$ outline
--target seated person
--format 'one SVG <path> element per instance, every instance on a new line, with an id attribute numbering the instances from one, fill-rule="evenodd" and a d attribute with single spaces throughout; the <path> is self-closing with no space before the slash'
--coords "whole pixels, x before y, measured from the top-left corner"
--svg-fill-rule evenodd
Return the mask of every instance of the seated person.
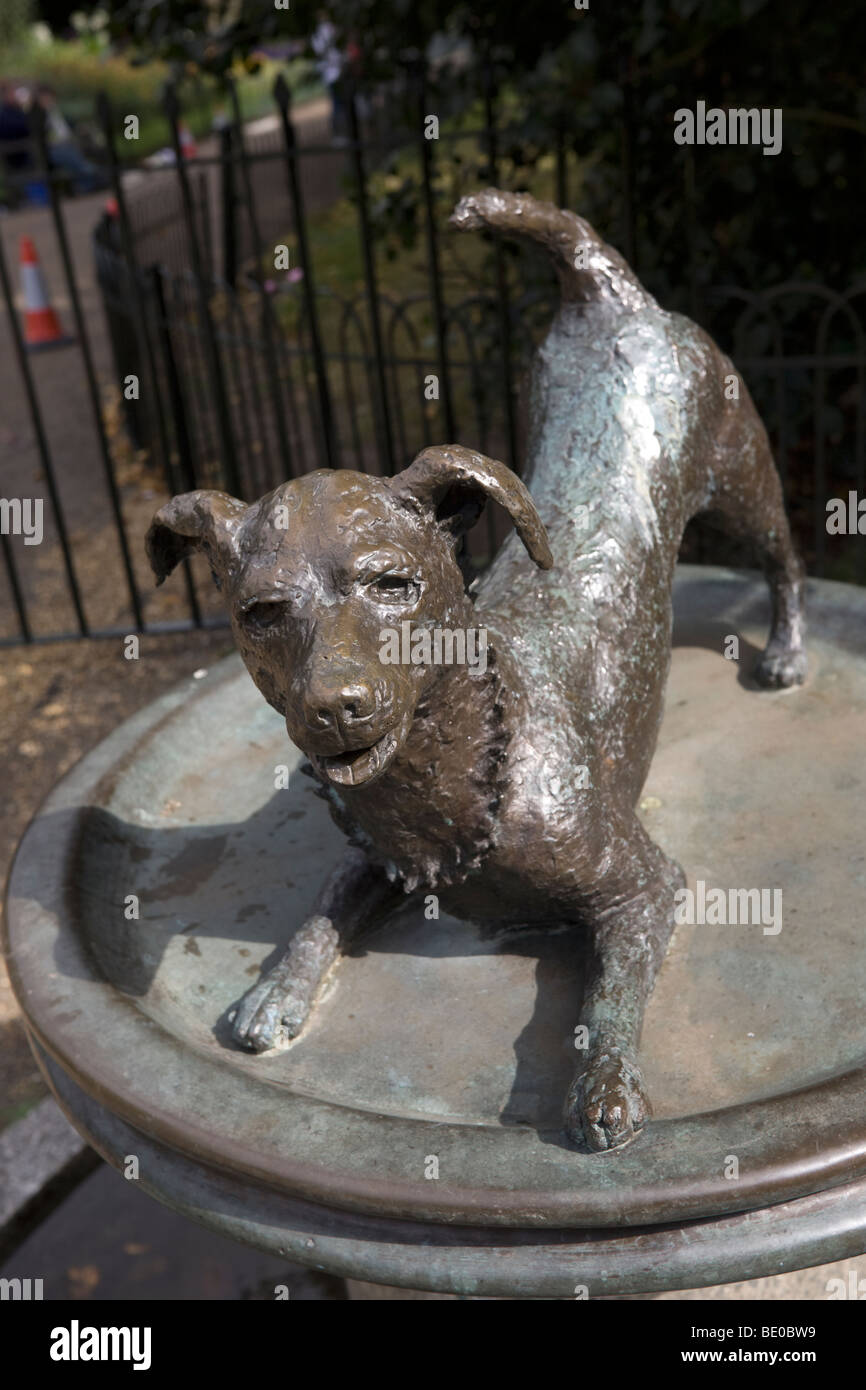
<path id="1" fill-rule="evenodd" d="M 45 114 L 46 138 L 50 165 L 53 170 L 58 170 L 69 175 L 75 194 L 91 193 L 107 186 L 107 179 L 101 170 L 86 158 L 80 149 L 72 129 L 61 112 L 54 89 L 44 85 L 37 89 L 36 100 Z"/>
<path id="2" fill-rule="evenodd" d="M 0 159 L 7 175 L 23 175 L 34 168 L 32 151 L 27 142 L 31 141 L 32 131 L 29 116 L 19 102 L 17 93 L 12 83 L 3 81 L 0 85 Z"/>

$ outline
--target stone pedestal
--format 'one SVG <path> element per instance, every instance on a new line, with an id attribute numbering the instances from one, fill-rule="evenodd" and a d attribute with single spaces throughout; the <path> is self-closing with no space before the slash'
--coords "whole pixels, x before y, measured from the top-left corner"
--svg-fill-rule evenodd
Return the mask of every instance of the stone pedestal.
<path id="1" fill-rule="evenodd" d="M 306 1032 L 284 1052 L 255 1058 L 229 1046 L 226 1013 L 302 919 L 342 843 L 275 715 L 234 658 L 149 707 L 100 745 L 55 790 L 22 841 L 9 889 L 8 948 L 13 979 L 41 1065 L 63 1108 L 110 1163 L 137 1161 L 137 1182 L 162 1201 L 235 1238 L 356 1280 L 464 1296 L 568 1298 L 658 1291 L 777 1273 L 861 1252 L 866 1245 L 866 949 L 862 908 L 866 869 L 863 821 L 866 733 L 866 593 L 843 585 L 810 583 L 811 676 L 804 690 L 759 694 L 746 674 L 767 630 L 766 589 L 758 579 L 688 567 L 678 575 L 675 644 L 664 726 L 640 811 L 654 838 L 708 889 L 782 889 L 781 922 L 678 926 L 648 1013 L 641 1054 L 657 1117 L 634 1144 L 606 1155 L 578 1154 L 564 1143 L 558 1113 L 576 1059 L 573 1032 L 581 983 L 569 933 L 483 934 L 472 925 L 404 908 L 338 966 Z M 727 637 L 739 636 L 739 662 L 723 659 Z M 290 768 L 289 788 L 275 790 L 280 765 Z"/>

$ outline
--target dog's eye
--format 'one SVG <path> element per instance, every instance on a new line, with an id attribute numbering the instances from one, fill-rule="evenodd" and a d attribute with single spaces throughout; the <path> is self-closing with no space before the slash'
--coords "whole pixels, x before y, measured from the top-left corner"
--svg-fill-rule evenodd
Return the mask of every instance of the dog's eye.
<path id="1" fill-rule="evenodd" d="M 264 632 L 272 630 L 279 626 L 284 615 L 284 605 L 274 602 L 261 602 L 253 605 L 244 612 L 243 619 L 245 624 L 255 632 Z"/>
<path id="2" fill-rule="evenodd" d="M 375 578 L 371 583 L 371 587 L 377 595 L 387 599 L 407 599 L 414 596 L 416 586 L 412 580 L 406 577 L 393 574 L 386 574 Z"/>

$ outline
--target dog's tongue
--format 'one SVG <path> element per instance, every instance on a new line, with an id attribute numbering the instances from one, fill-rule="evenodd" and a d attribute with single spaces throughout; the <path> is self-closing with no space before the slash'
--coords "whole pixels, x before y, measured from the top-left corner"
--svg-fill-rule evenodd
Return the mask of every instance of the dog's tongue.
<path id="1" fill-rule="evenodd" d="M 395 733 L 388 733 L 370 748 L 345 752 L 333 757 L 322 757 L 318 759 L 321 768 L 330 781 L 343 786 L 357 786 L 367 782 L 384 770 L 396 750 L 397 740 Z"/>

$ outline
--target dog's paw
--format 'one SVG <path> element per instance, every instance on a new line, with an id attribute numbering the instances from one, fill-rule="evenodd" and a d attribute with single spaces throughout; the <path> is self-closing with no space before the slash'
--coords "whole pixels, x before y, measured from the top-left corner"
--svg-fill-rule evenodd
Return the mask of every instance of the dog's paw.
<path id="1" fill-rule="evenodd" d="M 617 1046 L 600 1047 L 590 1055 L 586 1069 L 573 1082 L 566 1099 L 564 1117 L 566 1134 L 572 1142 L 593 1152 L 600 1152 L 620 1146 L 634 1138 L 652 1113 L 639 1067 Z"/>
<path id="2" fill-rule="evenodd" d="M 777 645 L 771 642 L 760 657 L 752 673 L 757 683 L 765 689 L 774 689 L 787 688 L 804 682 L 807 671 L 807 657 L 804 649 Z"/>
<path id="3" fill-rule="evenodd" d="M 267 976 L 243 996 L 230 1012 L 231 1034 L 234 1041 L 246 1049 L 259 1053 L 285 1045 L 299 1034 L 308 1016 L 310 1007 L 309 1000 L 282 975 L 272 978 Z"/>

